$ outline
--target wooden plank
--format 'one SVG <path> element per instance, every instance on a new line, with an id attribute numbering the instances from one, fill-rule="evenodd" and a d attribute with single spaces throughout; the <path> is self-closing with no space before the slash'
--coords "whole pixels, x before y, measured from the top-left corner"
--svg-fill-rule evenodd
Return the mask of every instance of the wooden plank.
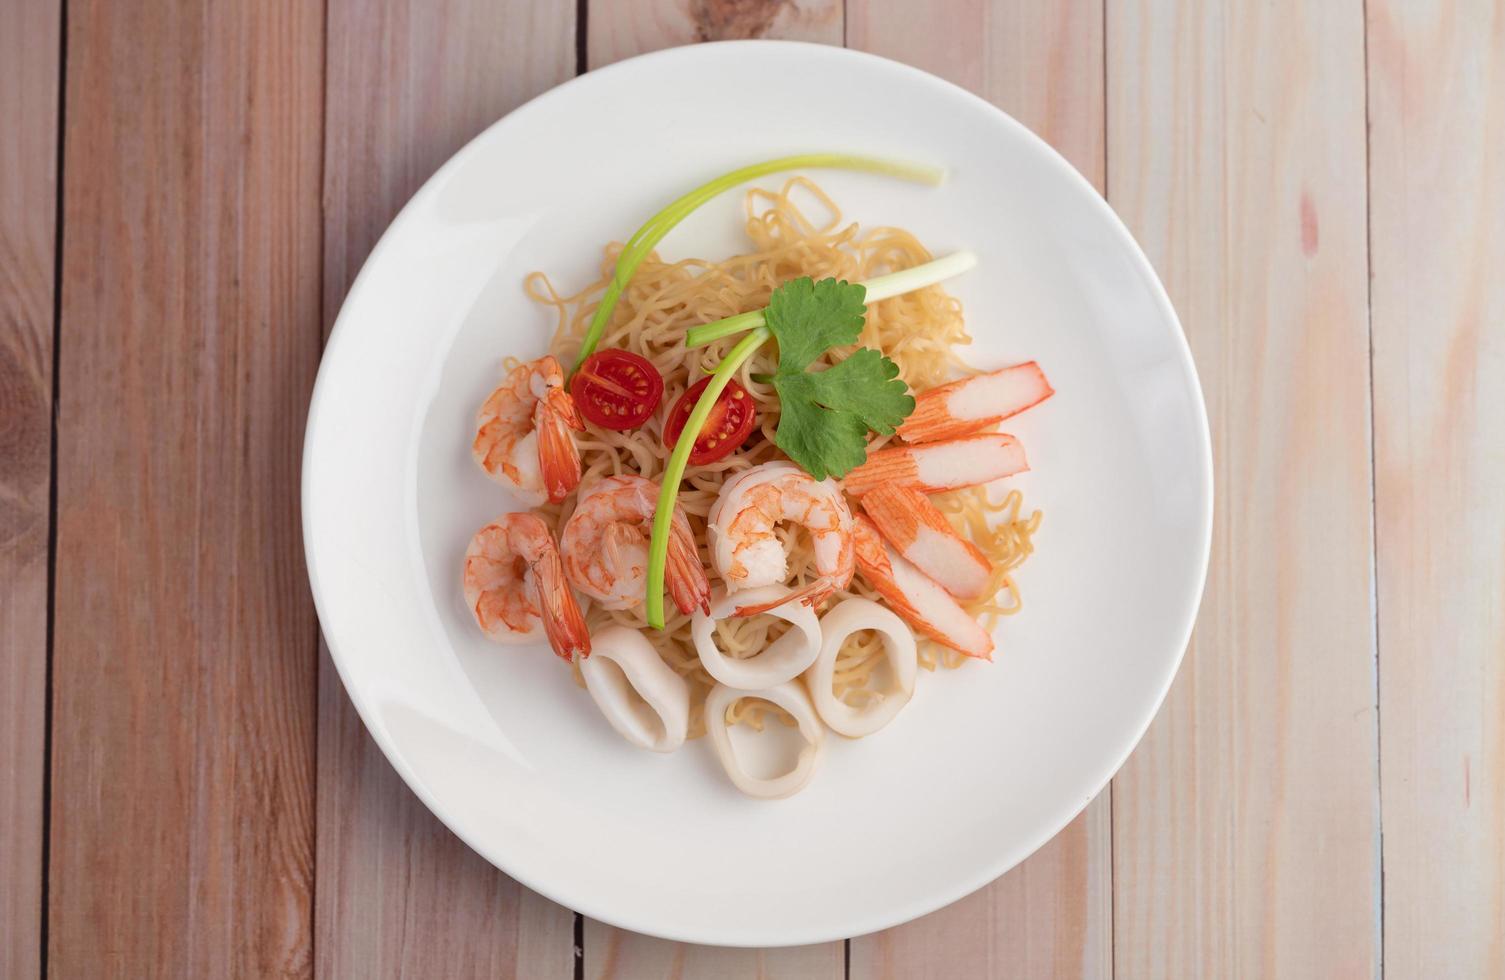
<path id="1" fill-rule="evenodd" d="M 1505 581 L 1505 462 L 1497 432 L 1505 407 L 1505 191 L 1505 9 L 1483 1 L 1418 3 L 1372 0 L 1368 12 L 1372 309 L 1384 857 L 1384 965 L 1391 977 L 1505 977 L 1505 619 L 1500 610 Z"/>
<path id="2" fill-rule="evenodd" d="M 843 0 L 648 0 L 589 0 L 587 23 L 589 66 L 594 69 L 641 53 L 698 42 L 735 39 L 774 38 L 841 45 L 843 38 Z"/>
<path id="3" fill-rule="evenodd" d="M 1140 2 L 1111 6 L 1107 23 L 1108 198 L 1130 226 L 1165 281 L 1193 348 L 1210 411 L 1218 498 L 1211 569 L 1194 642 L 1169 699 L 1114 786 L 1115 967 L 1117 976 L 1374 976 L 1379 962 L 1377 728 L 1375 704 L 1366 259 L 1364 43 L 1361 0 L 1334 3 Z"/>
<path id="4" fill-rule="evenodd" d="M 40 975 L 47 640 L 48 564 L 51 469 L 54 269 L 60 6 L 58 0 L 20 0 L 0 23 L 0 176 L 0 976 L 17 977 Z"/>
<path id="5" fill-rule="evenodd" d="M 945 18 L 932 16 L 901 0 L 848 0 L 848 45 L 918 66 L 985 96 L 1049 141 L 1101 190 L 1104 182 L 1103 6 L 1096 0 L 1078 0 L 1050 5 L 1012 0 L 972 0 L 947 7 Z M 1035 855 L 993 884 L 958 903 L 915 922 L 851 942 L 851 976 L 1107 977 L 1112 967 L 1111 794 L 1105 791 L 1082 815 Z"/>
<path id="6" fill-rule="evenodd" d="M 848 0 L 847 45 L 919 67 L 981 95 L 1019 120 L 1057 149 L 1101 191 L 1104 187 L 1105 149 L 1102 3 L 1089 0 L 1066 0 L 1048 5 L 1021 0 L 957 0 L 939 17 L 903 0 Z"/>
<path id="7" fill-rule="evenodd" d="M 589 67 L 594 68 L 638 54 L 694 42 L 762 37 L 841 44 L 844 36 L 842 0 L 768 0 L 689 0 L 589 0 L 587 23 Z M 844 974 L 845 947 L 841 942 L 772 950 L 734 949 L 675 943 L 617 929 L 586 918 L 583 948 L 586 975 L 599 980 L 664 976 L 839 978 Z"/>
<path id="8" fill-rule="evenodd" d="M 329 4 L 325 158 L 324 292 L 326 329 L 367 254 L 396 212 L 431 173 L 468 139 L 523 101 L 573 76 L 575 69 L 573 5 L 473 0 L 334 0 Z M 514 883 L 459 841 L 409 792 L 364 729 L 325 651 L 320 651 L 317 942 L 319 975 L 334 977 L 459 976 L 571 977 L 575 915 Z"/>
<path id="9" fill-rule="evenodd" d="M 318 885 L 316 907 L 317 975 L 324 977 L 572 977 L 575 914 L 527 890 L 486 862 L 444 827 L 405 786 L 365 730 L 324 651 L 321 656 L 318 833 Z"/>
<path id="10" fill-rule="evenodd" d="M 307 975 L 311 968 L 314 820 L 315 624 L 300 551 L 297 473 L 305 409 L 318 355 L 322 11 L 295 0 L 231 6 L 186 0 L 168 4 L 75 0 L 69 3 L 59 384 L 56 588 L 50 892 L 49 970 L 60 976 L 192 976 Z"/>
<path id="11" fill-rule="evenodd" d="M 626 931 L 586 918 L 584 929 L 584 975 L 591 980 L 640 980 L 644 978 L 714 977 L 718 980 L 759 980 L 770 977 L 786 980 L 817 980 L 843 977 L 845 948 L 841 941 L 810 946 L 761 949 L 736 949 L 669 942 Z"/>
<path id="12" fill-rule="evenodd" d="M 1040 851 L 990 885 L 944 909 L 901 926 L 850 941 L 850 976 L 854 978 L 1050 977 L 1110 977 L 1112 961 L 1112 891 L 1107 877 L 1111 866 L 1111 810 L 1104 795 Z"/>

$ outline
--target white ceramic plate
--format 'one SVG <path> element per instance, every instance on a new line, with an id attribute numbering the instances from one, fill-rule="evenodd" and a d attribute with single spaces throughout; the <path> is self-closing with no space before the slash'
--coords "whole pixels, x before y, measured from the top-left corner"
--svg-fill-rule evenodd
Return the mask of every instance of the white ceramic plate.
<path id="1" fill-rule="evenodd" d="M 734 945 L 794 945 L 866 933 L 924 914 L 979 888 L 1030 854 L 1070 821 L 1123 763 L 1159 706 L 1186 646 L 1203 583 L 1210 541 L 1211 475 L 1207 420 L 1192 362 L 1170 304 L 1146 260 L 1104 201 L 1048 146 L 994 107 L 935 77 L 873 56 L 800 43 L 742 42 L 675 49 L 621 63 L 571 81 L 511 114 L 466 146 L 423 187 L 382 238 L 346 299 L 320 368 L 305 441 L 303 502 L 308 566 L 322 626 L 345 686 L 376 741 L 416 794 L 469 845 L 520 882 L 567 906 L 617 926 L 679 940 Z M 814 175 L 855 221 L 912 228 L 937 254 L 968 246 L 981 256 L 980 268 L 948 286 L 963 300 L 980 366 L 1038 359 L 1059 394 L 1007 427 L 1025 444 L 1034 470 L 1014 483 L 1046 514 L 1036 553 L 1021 574 L 1027 610 L 1000 626 L 998 661 L 921 676 L 914 701 L 887 730 L 855 743 L 834 737 L 820 774 L 803 793 L 780 803 L 748 800 L 731 788 L 703 740 L 667 757 L 635 750 L 618 738 L 548 650 L 491 646 L 471 623 L 458 586 L 463 551 L 473 530 L 513 506 L 469 459 L 473 411 L 498 380 L 500 358 L 541 354 L 552 322 L 521 290 L 524 273 L 541 268 L 571 292 L 592 279 L 604 242 L 623 239 L 667 200 L 713 176 L 759 159 L 826 149 L 941 162 L 951 173 L 941 189 L 828 170 Z M 741 248 L 741 193 L 725 194 L 671 234 L 659 249 L 670 257 L 727 255 Z"/>

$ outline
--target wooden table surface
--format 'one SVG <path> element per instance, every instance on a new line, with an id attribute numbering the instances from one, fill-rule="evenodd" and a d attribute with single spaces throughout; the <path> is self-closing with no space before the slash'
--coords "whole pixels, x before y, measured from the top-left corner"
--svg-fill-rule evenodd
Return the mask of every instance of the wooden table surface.
<path id="1" fill-rule="evenodd" d="M 304 0 L 0 0 L 0 976 L 106 976 L 947 977 L 1505 977 L 1505 249 L 1505 7 L 1497 0 L 961 0 L 924 6 L 911 0 Z M 361 261 L 401 204 L 453 150 L 512 107 L 582 71 L 657 47 L 747 35 L 796 38 L 869 50 L 937 72 L 1002 106 L 1060 149 L 1124 216 L 1166 283 L 1193 347 L 1212 419 L 1218 499 L 1212 566 L 1194 642 L 1169 699 L 1126 768 L 1076 822 L 1024 865 L 957 905 L 888 932 L 820 946 L 757 952 L 690 947 L 625 933 L 553 905 L 494 870 L 441 827 L 405 788 L 361 727 L 321 646 L 301 555 L 297 491 L 304 415 L 324 336 Z"/>

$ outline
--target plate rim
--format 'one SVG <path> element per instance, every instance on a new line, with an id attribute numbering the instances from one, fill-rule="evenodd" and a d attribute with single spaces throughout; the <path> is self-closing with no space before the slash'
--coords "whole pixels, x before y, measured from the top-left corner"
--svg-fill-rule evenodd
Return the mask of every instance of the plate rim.
<path id="1" fill-rule="evenodd" d="M 859 937 L 900 925 L 960 901 L 1024 862 L 1075 820 L 1106 788 L 1141 742 L 1163 705 L 1188 650 L 1205 591 L 1211 553 L 1216 488 L 1211 435 L 1204 391 L 1185 331 L 1160 277 L 1127 226 L 1101 193 L 1059 151 L 1004 110 L 971 91 L 920 68 L 861 50 L 803 41 L 758 39 L 704 42 L 643 53 L 570 78 L 509 111 L 473 136 L 430 175 L 388 223 L 346 292 L 324 345 L 309 403 L 300 462 L 300 520 L 306 569 L 321 633 L 340 682 L 366 730 L 406 786 L 435 818 L 484 860 L 520 884 L 567 909 L 612 926 L 671 941 L 741 948 L 772 948 L 814 944 Z M 630 909 L 600 908 L 587 895 L 565 897 L 545 881 L 516 873 L 459 829 L 392 743 L 384 727 L 371 724 L 370 709 L 348 675 L 346 658 L 324 627 L 327 601 L 323 598 L 312 540 L 310 462 L 323 402 L 330 398 L 326 366 L 350 330 L 350 304 L 406 220 L 493 132 L 518 115 L 539 112 L 580 84 L 599 84 L 601 77 L 633 71 L 646 62 L 705 56 L 707 48 L 742 58 L 753 52 L 793 51 L 829 61 L 874 64 L 984 109 L 1018 137 L 1033 145 L 1082 192 L 1127 254 L 1161 314 L 1173 328 L 1175 353 L 1192 386 L 1199 461 L 1201 528 L 1194 593 L 1185 604 L 1178 642 L 1161 679 L 1153 703 L 1090 795 L 1072 807 L 1043 834 L 976 866 L 968 876 L 958 876 L 952 887 L 894 904 L 888 912 L 851 924 L 851 931 L 817 927 L 792 936 L 699 932 L 636 919 Z"/>

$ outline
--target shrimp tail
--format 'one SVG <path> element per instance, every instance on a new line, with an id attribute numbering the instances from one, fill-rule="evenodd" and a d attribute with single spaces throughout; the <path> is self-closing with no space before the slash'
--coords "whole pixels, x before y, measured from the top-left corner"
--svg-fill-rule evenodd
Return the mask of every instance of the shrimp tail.
<path id="1" fill-rule="evenodd" d="M 575 431 L 585 431 L 585 426 L 573 398 L 569 392 L 562 388 L 551 388 L 547 393 L 544 400 L 551 411 L 555 413 L 567 427 Z"/>
<path id="2" fill-rule="evenodd" d="M 708 579 L 700 560 L 692 532 L 687 520 L 677 511 L 672 522 L 666 562 L 665 577 L 668 590 L 680 612 L 687 614 L 698 608 L 709 615 L 710 609 L 709 599 L 710 587 Z"/>
<path id="3" fill-rule="evenodd" d="M 772 601 L 746 606 L 740 606 L 733 610 L 732 616 L 743 618 L 767 612 L 772 609 L 794 601 L 798 601 L 813 608 L 834 593 L 835 587 L 830 581 L 823 578 L 818 578 L 801 588 L 790 592 Z"/>
<path id="4" fill-rule="evenodd" d="M 591 650 L 590 636 L 584 617 L 565 579 L 562 561 L 558 553 L 551 549 L 540 556 L 531 566 L 532 581 L 545 633 L 556 654 L 567 662 L 588 658 Z"/>
<path id="5" fill-rule="evenodd" d="M 537 403 L 534 414 L 535 429 L 537 433 L 540 471 L 550 503 L 561 503 L 580 483 L 582 472 L 579 454 L 570 431 L 570 420 L 557 412 L 552 391 L 550 397 Z M 574 414 L 575 409 L 567 393 L 559 391 L 569 403 L 569 411 Z M 578 414 L 573 417 L 578 424 Z"/>

